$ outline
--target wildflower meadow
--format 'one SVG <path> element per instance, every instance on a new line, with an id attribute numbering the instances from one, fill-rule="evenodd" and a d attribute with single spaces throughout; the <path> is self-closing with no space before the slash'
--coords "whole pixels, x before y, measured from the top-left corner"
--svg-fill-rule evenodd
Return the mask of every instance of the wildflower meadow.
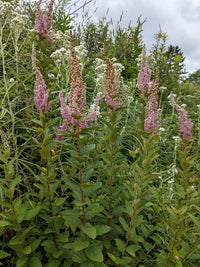
<path id="1" fill-rule="evenodd" d="M 0 0 L 0 265 L 7 267 L 15 266 L 46 267 L 101 267 L 105 266 L 156 267 L 200 267 L 200 90 L 200 85 L 194 74 L 186 77 L 183 52 L 178 46 L 171 45 L 167 48 L 167 34 L 161 31 L 155 34 L 155 43 L 148 53 L 143 41 L 142 30 L 143 24 L 148 22 L 139 17 L 135 26 L 122 27 L 119 23 L 112 31 L 108 22 L 104 17 L 94 24 L 88 17 L 82 23 L 73 15 L 66 11 L 71 2 L 66 0 L 58 1 L 6 1 Z"/>

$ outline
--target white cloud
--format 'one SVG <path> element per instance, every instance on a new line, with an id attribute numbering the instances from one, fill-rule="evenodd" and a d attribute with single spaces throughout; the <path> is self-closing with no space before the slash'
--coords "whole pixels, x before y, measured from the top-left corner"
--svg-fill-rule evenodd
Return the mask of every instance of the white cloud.
<path id="1" fill-rule="evenodd" d="M 146 22 L 143 26 L 143 38 L 149 50 L 155 41 L 153 35 L 159 31 L 159 24 L 161 27 L 162 31 L 167 32 L 168 38 L 168 44 L 177 45 L 181 48 L 186 58 L 185 62 L 187 70 L 191 72 L 200 67 L 200 36 L 199 32 L 200 26 L 200 0 L 144 0 L 96 0 L 96 4 L 97 10 L 95 14 L 92 14 L 96 20 L 106 14 L 108 8 L 109 12 L 106 18 L 112 17 L 114 23 L 118 22 L 123 9 L 124 13 L 123 19 L 127 26 L 131 19 L 133 27 L 136 25 L 138 16 L 142 15 L 142 19 L 148 18 Z M 91 3 L 88 7 L 92 9 L 94 8 Z"/>

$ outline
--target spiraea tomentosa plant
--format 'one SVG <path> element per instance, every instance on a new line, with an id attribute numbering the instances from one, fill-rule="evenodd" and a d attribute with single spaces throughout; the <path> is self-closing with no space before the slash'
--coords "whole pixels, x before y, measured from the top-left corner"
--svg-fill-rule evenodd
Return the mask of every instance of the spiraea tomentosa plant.
<path id="1" fill-rule="evenodd" d="M 38 40 L 40 39 L 45 40 L 45 38 L 48 42 L 52 42 L 54 33 L 54 32 L 53 28 L 51 31 L 52 23 L 52 16 L 54 0 L 51 0 L 45 13 L 44 15 L 41 9 L 41 6 L 42 0 L 39 0 L 37 4 L 36 18 L 35 29 L 36 33 L 37 31 L 37 36 Z"/>
<path id="2" fill-rule="evenodd" d="M 174 183 L 173 190 L 176 192 L 168 205 L 164 213 L 164 218 L 166 230 L 165 231 L 165 241 L 163 242 L 166 247 L 167 251 L 163 249 L 157 261 L 159 266 L 165 264 L 165 266 L 191 266 L 192 263 L 199 253 L 197 247 L 196 247 L 199 240 L 199 224 L 198 220 L 199 208 L 199 202 L 198 181 L 196 175 L 195 176 L 194 164 L 196 157 L 193 153 L 194 148 L 192 144 L 193 130 L 192 132 L 193 124 L 187 115 L 187 112 L 180 106 L 176 104 L 173 93 L 171 91 L 171 101 L 179 115 L 177 124 L 182 135 L 181 141 L 179 144 L 180 149 L 177 150 L 179 156 L 178 161 L 177 171 L 174 176 Z"/>

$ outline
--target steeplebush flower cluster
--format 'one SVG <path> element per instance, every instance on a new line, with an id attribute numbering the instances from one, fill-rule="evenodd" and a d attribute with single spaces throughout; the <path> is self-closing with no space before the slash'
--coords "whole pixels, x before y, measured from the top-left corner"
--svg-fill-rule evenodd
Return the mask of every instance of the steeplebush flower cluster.
<path id="1" fill-rule="evenodd" d="M 156 73 L 156 77 L 154 82 L 153 83 L 153 88 L 148 102 L 147 103 L 145 110 L 145 116 L 144 129 L 145 131 L 150 132 L 154 134 L 157 132 L 159 126 L 158 109 L 158 95 L 159 77 L 159 70 L 157 67 Z"/>
<path id="2" fill-rule="evenodd" d="M 34 99 L 35 105 L 39 113 L 40 112 L 46 112 L 50 109 L 51 105 L 51 102 L 48 102 L 49 89 L 47 89 L 45 82 L 41 73 L 37 67 L 36 62 L 36 53 L 34 48 L 33 47 L 32 54 L 32 67 L 34 71 L 36 78 L 34 94 Z"/>
<path id="3" fill-rule="evenodd" d="M 183 134 L 183 139 L 188 140 L 192 138 L 193 134 L 192 127 L 193 129 L 193 122 L 192 124 L 191 119 L 188 119 L 187 114 L 187 113 L 184 109 L 184 108 L 175 103 L 174 95 L 172 91 L 170 95 L 170 96 L 172 104 L 176 109 L 179 115 L 179 119 L 178 117 L 179 122 L 177 124 L 180 130 Z"/>
<path id="4" fill-rule="evenodd" d="M 83 129 L 87 127 L 87 121 L 94 121 L 97 115 L 100 97 L 101 96 L 97 95 L 95 103 L 93 109 L 89 115 L 85 119 L 86 97 L 86 84 L 83 83 L 81 72 L 78 60 L 76 51 L 75 50 L 72 34 L 70 31 L 71 54 L 71 87 L 69 92 L 68 97 L 69 106 L 66 106 L 62 91 L 59 94 L 61 106 L 61 110 L 62 118 L 65 120 L 59 130 L 55 133 L 58 140 L 63 140 L 65 137 L 57 134 L 62 131 L 66 131 L 69 124 L 70 123 L 78 128 Z"/>
<path id="5" fill-rule="evenodd" d="M 125 94 L 125 88 L 124 88 L 122 96 L 117 100 L 117 96 L 119 89 L 120 79 L 120 75 L 118 72 L 116 79 L 115 76 L 115 68 L 113 64 L 109 58 L 105 57 L 105 44 L 104 47 L 104 51 L 102 57 L 106 64 L 106 74 L 104 84 L 104 93 L 105 101 L 107 105 L 112 107 L 116 109 L 120 107 L 123 103 L 123 101 Z"/>
<path id="6" fill-rule="evenodd" d="M 45 13 L 44 15 L 41 9 L 41 6 L 42 0 L 39 0 L 38 4 L 37 2 L 37 8 L 35 26 L 35 30 L 38 34 L 37 38 L 39 39 L 41 38 L 42 40 L 45 36 L 45 38 L 48 42 L 52 42 L 54 35 L 54 30 L 50 31 L 50 30 L 52 26 L 52 16 L 54 0 L 51 0 Z"/>
<path id="7" fill-rule="evenodd" d="M 141 91 L 142 97 L 143 98 L 145 98 L 145 94 L 147 91 L 151 91 L 153 83 L 150 82 L 151 74 L 149 68 L 147 64 L 147 60 L 146 56 L 145 45 L 143 47 L 142 54 L 141 67 L 138 75 L 138 79 L 137 81 L 139 90 Z"/>

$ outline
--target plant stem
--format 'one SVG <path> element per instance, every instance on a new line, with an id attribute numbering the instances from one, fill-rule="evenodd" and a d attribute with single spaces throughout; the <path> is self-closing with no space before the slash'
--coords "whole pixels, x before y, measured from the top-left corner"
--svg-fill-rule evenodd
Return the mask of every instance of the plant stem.
<path id="1" fill-rule="evenodd" d="M 49 201 L 49 207 L 51 215 L 51 222 L 53 231 L 53 235 L 54 241 L 57 251 L 59 251 L 59 245 L 57 241 L 57 235 L 55 225 L 54 219 L 54 215 L 52 201 L 51 197 L 50 182 L 48 181 L 49 173 L 49 168 L 48 159 L 49 158 L 45 157 L 46 165 L 46 169 L 47 187 L 49 195 L 48 197 Z M 45 127 L 44 116 L 45 115 L 43 111 L 40 111 L 40 118 L 43 131 L 45 131 Z M 45 138 L 45 133 L 43 133 L 43 138 Z M 59 256 L 59 260 L 61 263 L 61 260 Z"/>
<path id="2" fill-rule="evenodd" d="M 84 197 L 83 188 L 82 184 L 83 186 L 83 178 L 81 162 L 79 160 L 79 177 L 80 185 L 81 195 L 82 211 L 82 221 L 84 226 L 86 225 L 85 212 Z M 78 147 L 78 151 L 77 153 L 80 160 L 81 155 L 80 154 L 81 145 L 80 147 L 80 127 L 79 122 L 77 128 L 78 135 L 77 139 Z M 85 240 L 87 240 L 87 236 L 85 232 L 84 235 Z"/>

